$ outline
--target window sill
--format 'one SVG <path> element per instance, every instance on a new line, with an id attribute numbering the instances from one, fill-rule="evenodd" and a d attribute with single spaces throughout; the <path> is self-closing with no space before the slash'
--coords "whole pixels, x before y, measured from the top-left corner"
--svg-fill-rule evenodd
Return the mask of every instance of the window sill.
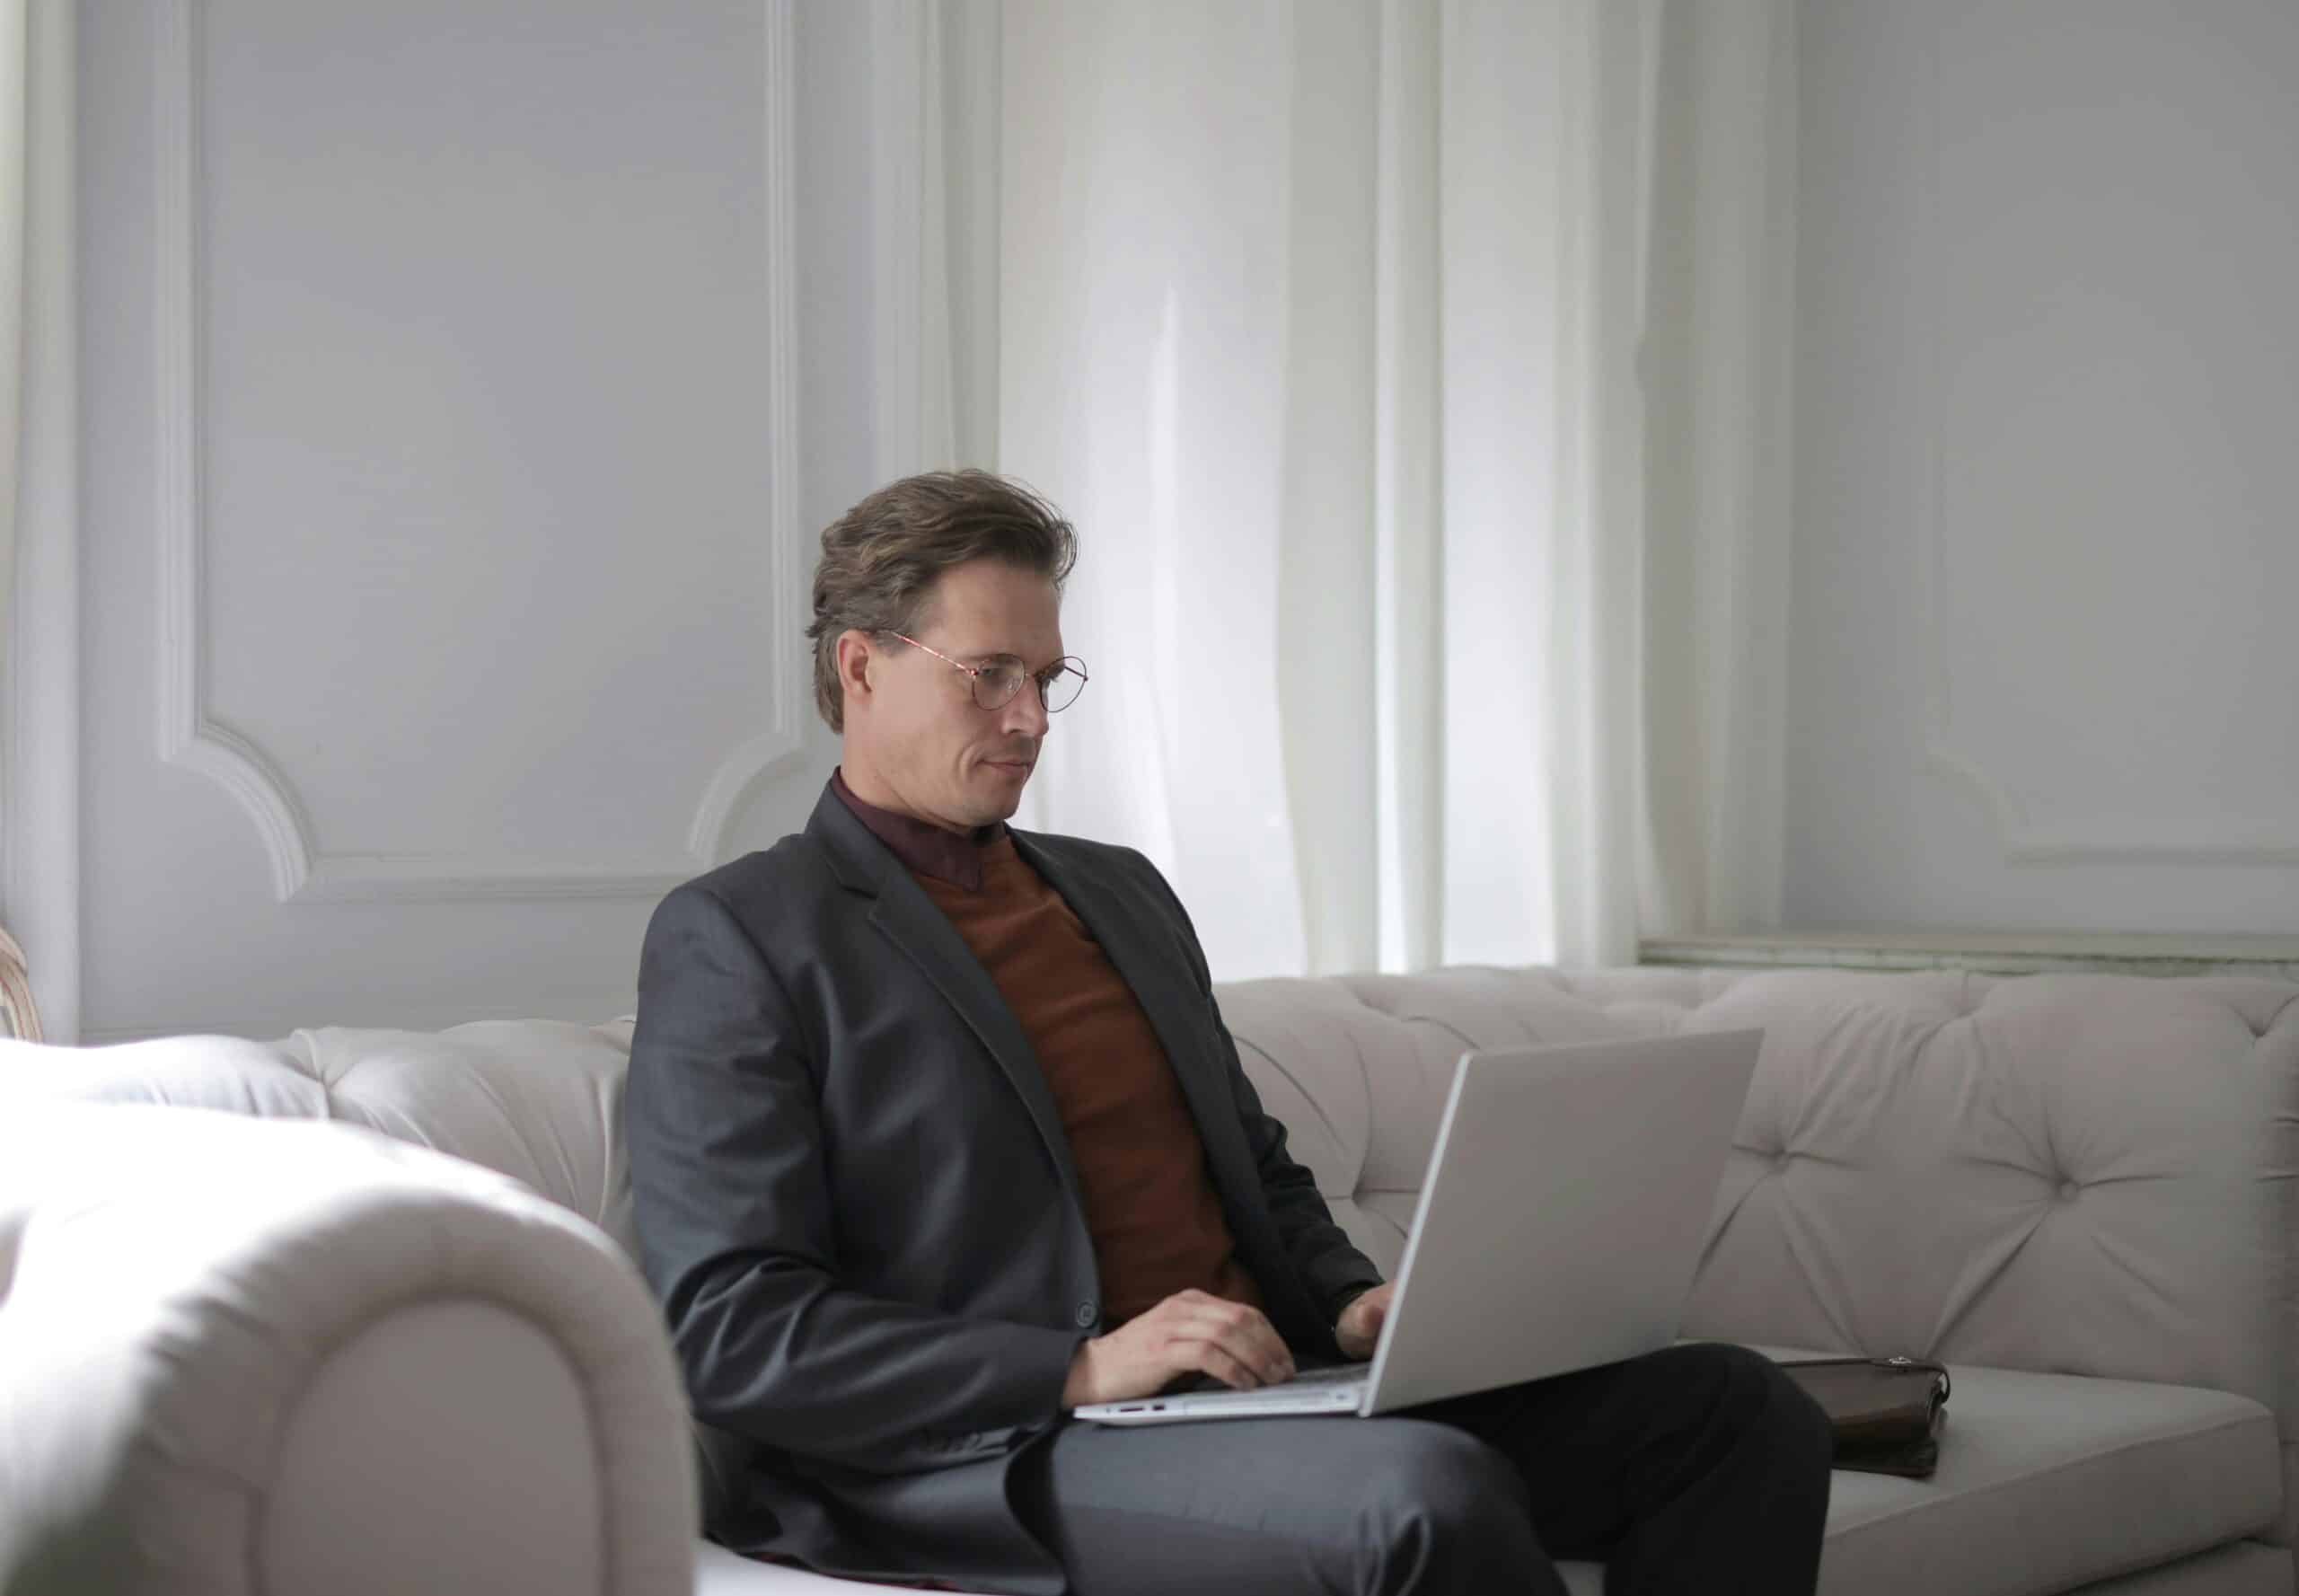
<path id="1" fill-rule="evenodd" d="M 1640 963 L 1647 966 L 1731 968 L 1813 967 L 1881 971 L 1951 970 L 2003 974 L 2083 972 L 2150 975 L 2246 974 L 2299 982 L 2299 937 L 2055 931 L 1956 930 L 1891 931 L 1828 928 L 1760 933 L 1706 933 L 1646 939 L 1640 943 Z"/>

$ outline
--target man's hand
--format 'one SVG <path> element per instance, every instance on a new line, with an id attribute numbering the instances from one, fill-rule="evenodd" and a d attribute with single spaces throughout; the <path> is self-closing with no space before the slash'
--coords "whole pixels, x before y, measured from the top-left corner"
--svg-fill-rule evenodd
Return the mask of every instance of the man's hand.
<path id="1" fill-rule="evenodd" d="M 1344 1307 L 1335 1327 L 1335 1337 L 1343 1353 L 1351 1359 L 1361 1361 L 1371 1358 L 1394 1292 L 1394 1282 L 1386 1282 L 1352 1299 Z"/>
<path id="2" fill-rule="evenodd" d="M 1171 1296 L 1108 1334 L 1079 1344 L 1061 1398 L 1064 1410 L 1092 1403 L 1126 1400 L 1152 1394 L 1180 1374 L 1203 1372 L 1235 1389 L 1250 1389 L 1291 1378 L 1295 1369 L 1291 1354 L 1268 1318 L 1258 1309 L 1193 1289 Z"/>

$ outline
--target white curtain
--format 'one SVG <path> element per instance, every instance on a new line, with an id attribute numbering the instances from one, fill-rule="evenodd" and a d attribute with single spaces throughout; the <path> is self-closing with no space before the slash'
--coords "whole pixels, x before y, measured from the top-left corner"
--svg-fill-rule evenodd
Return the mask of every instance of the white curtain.
<path id="1" fill-rule="evenodd" d="M 0 0 L 0 916 L 24 948 L 49 1039 L 71 1040 L 77 1028 L 77 605 L 74 528 L 75 516 L 73 144 L 74 18 L 70 0 Z"/>
<path id="2" fill-rule="evenodd" d="M 1793 128 L 1791 0 L 1185 0 L 1147 7 L 1123 0 L 884 0 L 929 108 L 879 191 L 919 232 L 889 231 L 894 300 L 918 287 L 886 348 L 918 348 L 916 387 L 882 359 L 896 413 L 881 463 L 987 463 L 1032 481 L 1072 515 L 1085 543 L 1063 623 L 1094 683 L 1050 738 L 1022 822 L 1138 845 L 1175 880 L 1221 978 L 1481 962 L 1633 963 L 1639 933 L 1762 922 L 1776 914 L 1779 844 L 1777 610 L 1784 536 L 1784 314 Z M 994 428 L 968 400 L 995 382 Z"/>

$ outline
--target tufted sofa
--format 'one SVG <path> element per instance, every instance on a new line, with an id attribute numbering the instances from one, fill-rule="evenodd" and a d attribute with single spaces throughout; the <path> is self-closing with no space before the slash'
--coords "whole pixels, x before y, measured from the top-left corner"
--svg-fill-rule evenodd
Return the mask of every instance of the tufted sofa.
<path id="1" fill-rule="evenodd" d="M 1251 982 L 1220 989 L 1246 1070 L 1359 1245 L 1395 1267 L 1454 1061 L 1464 1048 L 1761 1026 L 1766 1038 L 1689 1306 L 1686 1334 L 1793 1351 L 1938 1355 L 1956 1378 L 1939 1473 L 1925 1483 L 1838 1472 L 1822 1577 L 1830 1596 L 2293 1592 L 2295 1168 L 2299 1168 L 2299 986 L 2256 979 L 1454 969 L 1412 976 Z M 867 1589 L 739 1558 L 693 1539 L 697 1483 L 667 1345 L 635 1267 L 618 1120 L 629 1027 L 506 1020 L 433 1033 L 320 1028 L 274 1044 L 196 1036 L 82 1051 L 0 1042 L 0 1589 L 14 1592 L 480 1590 L 742 1596 Z M 1576 1593 L 1599 1589 L 1599 1569 L 1568 1567 Z"/>

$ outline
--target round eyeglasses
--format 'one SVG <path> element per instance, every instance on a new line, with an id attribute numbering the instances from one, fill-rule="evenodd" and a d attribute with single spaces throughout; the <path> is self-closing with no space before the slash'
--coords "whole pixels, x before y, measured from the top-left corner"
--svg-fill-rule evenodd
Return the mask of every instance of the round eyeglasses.
<path id="1" fill-rule="evenodd" d="M 982 709 L 993 711 L 1004 708 L 1021 690 L 1026 682 L 1035 681 L 1045 712 L 1057 712 L 1074 701 L 1088 678 L 1083 661 L 1066 656 L 1034 675 L 1017 660 L 1001 659 L 982 666 L 966 665 L 898 631 L 892 636 L 939 659 L 970 677 L 973 701 Z"/>

